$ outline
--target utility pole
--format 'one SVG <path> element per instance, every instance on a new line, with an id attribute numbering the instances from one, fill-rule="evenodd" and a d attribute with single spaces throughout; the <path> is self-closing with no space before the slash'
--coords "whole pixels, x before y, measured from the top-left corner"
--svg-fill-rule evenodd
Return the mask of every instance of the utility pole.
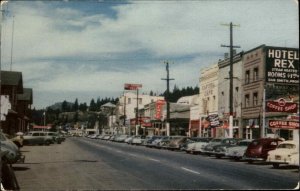
<path id="1" fill-rule="evenodd" d="M 170 109 L 169 94 L 169 82 L 170 80 L 174 80 L 173 78 L 169 78 L 169 64 L 168 61 L 164 62 L 165 65 L 166 63 L 167 78 L 163 78 L 160 80 L 166 80 L 167 84 L 167 90 L 165 100 L 166 98 L 167 107 L 167 111 L 166 124 L 167 132 L 167 136 L 170 136 L 170 129 L 169 125 L 170 115 Z"/>
<path id="2" fill-rule="evenodd" d="M 139 106 L 138 108 L 139 102 L 139 95 L 138 97 L 139 93 L 138 88 L 136 89 L 137 95 L 137 99 L 136 97 L 137 100 L 136 105 L 137 103 L 136 110 L 137 108 L 136 113 L 136 118 L 135 122 L 136 130 L 136 135 L 138 135 L 138 124 L 139 110 Z"/>
<path id="3" fill-rule="evenodd" d="M 230 49 L 230 67 L 229 76 L 230 80 L 229 95 L 229 115 L 230 113 L 229 122 L 229 137 L 232 138 L 233 136 L 233 48 L 240 48 L 240 46 L 234 46 L 233 43 L 233 29 L 232 31 L 233 26 L 238 26 L 240 25 L 235 25 L 231 23 L 229 24 L 221 24 L 225 26 L 230 26 L 230 45 L 221 45 L 221 47 L 229 47 Z"/>
<path id="4" fill-rule="evenodd" d="M 14 17 L 16 16 L 13 16 L 12 32 L 11 49 L 11 60 L 10 71 L 12 71 L 12 67 L 13 61 L 12 62 L 13 58 L 13 47 L 14 33 Z"/>

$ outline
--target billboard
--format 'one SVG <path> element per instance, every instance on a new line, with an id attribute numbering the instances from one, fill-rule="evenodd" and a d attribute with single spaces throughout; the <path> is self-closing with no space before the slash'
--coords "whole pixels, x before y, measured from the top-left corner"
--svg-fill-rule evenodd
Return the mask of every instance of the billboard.
<path id="1" fill-rule="evenodd" d="M 266 47 L 266 82 L 269 83 L 290 84 L 299 84 L 299 49 L 293 48 L 270 47 Z"/>
<path id="2" fill-rule="evenodd" d="M 142 84 L 130 84 L 126 83 L 125 85 L 124 83 L 124 89 L 127 90 L 136 90 L 142 87 Z"/>

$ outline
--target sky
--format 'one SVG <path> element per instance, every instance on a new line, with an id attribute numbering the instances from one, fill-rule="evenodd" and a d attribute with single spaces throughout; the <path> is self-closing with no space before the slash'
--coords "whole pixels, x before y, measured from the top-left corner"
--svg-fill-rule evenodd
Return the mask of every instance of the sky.
<path id="1" fill-rule="evenodd" d="M 75 102 L 76 97 L 81 104 L 85 102 L 89 105 L 91 99 L 110 97 L 118 97 L 122 95 L 125 83 L 143 84 L 140 92 L 148 94 L 151 90 L 158 94 L 163 93 L 166 89 L 166 82 L 161 78 L 166 78 L 165 61 L 170 62 L 170 77 L 176 79 L 170 82 L 171 91 L 175 85 L 180 88 L 190 86 L 194 87 L 199 85 L 200 70 L 216 63 L 220 59 L 224 58 L 224 53 L 230 52 L 228 48 L 221 47 L 221 44 L 229 46 L 229 27 L 222 25 L 232 23 L 240 26 L 233 27 L 233 44 L 241 47 L 236 52 L 246 51 L 261 45 L 299 48 L 299 31 L 298 4 L 297 0 L 199 0 L 181 1 L 171 0 L 161 1 L 137 0 L 133 1 L 103 0 L 75 0 L 47 1 L 10 0 L 3 5 L 4 15 L 2 19 L 1 52 L 1 70 L 22 71 L 24 87 L 33 89 L 33 107 L 37 109 L 42 109 L 55 103 L 64 101 Z"/>

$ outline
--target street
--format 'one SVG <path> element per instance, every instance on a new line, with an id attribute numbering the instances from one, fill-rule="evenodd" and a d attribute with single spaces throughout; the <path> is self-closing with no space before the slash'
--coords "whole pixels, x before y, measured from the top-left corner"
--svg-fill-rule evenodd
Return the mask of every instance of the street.
<path id="1" fill-rule="evenodd" d="M 237 162 L 226 159 L 216 159 L 212 157 L 200 155 L 191 155 L 183 152 L 154 149 L 141 146 L 128 145 L 124 143 L 107 142 L 103 140 L 91 139 L 80 137 L 71 137 L 61 144 L 55 144 L 48 146 L 24 146 L 21 150 L 26 157 L 24 164 L 15 164 L 13 165 L 21 190 L 118 190 L 141 189 L 145 190 L 154 189 L 158 190 L 169 189 L 269 189 L 292 189 L 296 187 L 299 179 L 299 172 L 297 168 L 292 168 L 283 166 L 279 169 L 275 169 L 270 165 L 262 163 L 247 164 L 246 162 Z"/>

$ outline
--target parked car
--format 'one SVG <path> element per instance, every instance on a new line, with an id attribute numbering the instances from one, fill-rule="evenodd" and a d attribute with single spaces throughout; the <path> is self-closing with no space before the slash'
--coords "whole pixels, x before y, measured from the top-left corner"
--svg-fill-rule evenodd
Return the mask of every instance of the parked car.
<path id="1" fill-rule="evenodd" d="M 23 147 L 23 134 L 10 135 L 6 134 L 4 135 L 8 138 L 20 148 Z"/>
<path id="2" fill-rule="evenodd" d="M 130 144 L 131 144 L 132 140 L 133 139 L 135 135 L 132 135 L 128 137 L 124 140 L 125 143 Z"/>
<path id="3" fill-rule="evenodd" d="M 268 152 L 267 162 L 271 163 L 272 164 L 274 168 L 279 168 L 280 164 L 288 164 L 289 161 L 291 161 L 291 158 L 290 158 L 292 154 L 298 154 L 299 156 L 299 143 L 295 141 L 284 141 L 280 143 L 279 144 L 274 151 L 272 150 Z"/>
<path id="4" fill-rule="evenodd" d="M 213 147 L 216 145 L 220 144 L 225 138 L 216 138 L 212 139 L 206 146 L 204 146 L 202 153 L 203 153 L 209 156 L 211 155 L 213 151 Z"/>
<path id="5" fill-rule="evenodd" d="M 46 133 L 46 137 L 47 136 L 53 137 L 52 138 L 53 141 L 50 143 L 54 143 L 61 144 L 61 143 L 63 140 L 62 136 L 60 135 L 56 132 L 44 132 Z"/>
<path id="6" fill-rule="evenodd" d="M 141 145 L 145 140 L 146 136 L 142 135 L 138 135 L 136 136 L 132 139 L 131 145 L 132 144 L 137 145 Z"/>
<path id="7" fill-rule="evenodd" d="M 159 140 L 163 137 L 161 136 L 152 136 L 149 140 L 145 140 L 145 143 L 146 147 L 150 147 L 148 148 L 154 147 L 154 146 L 158 140 Z"/>
<path id="8" fill-rule="evenodd" d="M 192 143 L 188 144 L 186 150 L 184 150 L 188 153 L 195 154 L 202 153 L 204 151 L 204 147 L 213 139 L 211 138 L 207 138 L 201 137 L 203 138 L 196 139 L 194 143 Z"/>
<path id="9" fill-rule="evenodd" d="M 115 141 L 118 142 L 124 142 L 126 138 L 130 137 L 127 135 L 123 135 L 125 134 L 118 136 Z"/>
<path id="10" fill-rule="evenodd" d="M 290 161 L 288 161 L 288 165 L 293 166 L 298 166 L 299 168 L 299 153 L 294 153 L 296 154 L 291 154 L 290 159 Z"/>
<path id="11" fill-rule="evenodd" d="M 186 151 L 186 150 L 188 146 L 188 144 L 194 143 L 199 141 L 201 138 L 199 137 L 188 137 L 186 140 L 181 146 L 180 150 L 185 151 Z"/>
<path id="12" fill-rule="evenodd" d="M 14 143 L 9 139 L 1 132 L 0 133 L 0 142 L 1 146 L 0 147 L 0 151 L 5 154 L 6 161 L 11 164 L 18 162 L 16 161 L 20 161 L 24 162 L 25 158 L 20 152 L 19 149 L 15 143 Z"/>
<path id="13" fill-rule="evenodd" d="M 211 154 L 216 156 L 216 158 L 221 158 L 225 156 L 225 152 L 226 152 L 228 148 L 232 147 L 237 145 L 240 140 L 241 142 L 241 139 L 231 138 L 227 138 L 223 139 L 220 143 L 221 144 L 218 144 L 214 146 L 213 145 L 213 149 L 211 153 Z"/>
<path id="14" fill-rule="evenodd" d="M 244 157 L 243 155 L 243 159 L 247 161 L 248 163 L 252 163 L 254 161 L 266 161 L 268 156 L 268 152 L 277 148 L 278 144 L 284 140 L 277 138 L 261 138 L 252 141 L 247 148 Z"/>
<path id="15" fill-rule="evenodd" d="M 47 136 L 46 132 L 42 131 L 31 131 L 29 132 L 23 136 L 24 140 L 24 142 L 23 140 L 24 145 L 50 145 L 53 141 L 53 137 L 49 136 Z"/>
<path id="16" fill-rule="evenodd" d="M 183 136 L 179 136 L 177 137 L 172 137 L 167 147 L 168 149 L 173 150 L 180 150 L 181 148 L 188 138 Z"/>
<path id="17" fill-rule="evenodd" d="M 161 137 L 162 138 L 156 140 L 156 141 L 153 142 L 154 145 L 152 145 L 156 148 L 160 148 L 159 149 L 166 147 L 170 140 L 171 139 L 170 136 L 165 136 Z"/>
<path id="18" fill-rule="evenodd" d="M 240 141 L 239 141 L 237 145 L 232 147 L 227 148 L 226 153 L 225 151 L 225 156 L 230 158 L 236 160 L 236 161 L 241 160 L 244 155 L 246 150 L 248 146 L 253 140 L 251 139 L 245 139 Z"/>
<path id="19" fill-rule="evenodd" d="M 103 138 L 103 140 L 109 140 L 111 136 L 112 135 L 105 135 Z"/>

